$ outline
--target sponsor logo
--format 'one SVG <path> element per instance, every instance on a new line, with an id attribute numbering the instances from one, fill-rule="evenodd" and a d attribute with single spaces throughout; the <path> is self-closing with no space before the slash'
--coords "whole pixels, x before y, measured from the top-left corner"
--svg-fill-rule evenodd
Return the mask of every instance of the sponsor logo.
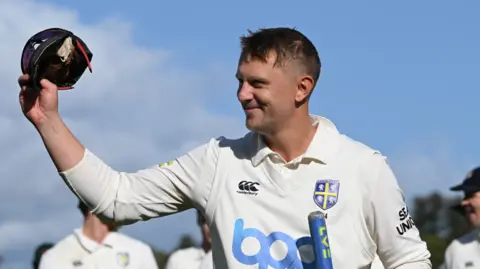
<path id="1" fill-rule="evenodd" d="M 161 167 L 169 166 L 173 164 L 175 162 L 172 161 L 168 161 L 170 162 L 166 162 L 158 165 Z"/>
<path id="2" fill-rule="evenodd" d="M 245 194 L 250 195 L 257 195 L 259 190 L 258 187 L 260 185 L 258 182 L 244 181 L 240 181 L 238 184 L 238 188 L 237 193 Z"/>
<path id="3" fill-rule="evenodd" d="M 401 223 L 396 227 L 396 229 L 399 235 L 403 235 L 404 234 L 409 230 L 415 226 L 415 224 L 406 206 L 404 206 L 398 213 L 399 219 Z"/>
<path id="4" fill-rule="evenodd" d="M 285 233 L 278 231 L 266 235 L 261 231 L 255 228 L 245 228 L 243 219 L 237 219 L 235 223 L 233 238 L 232 249 L 233 254 L 237 261 L 245 265 L 258 265 L 258 269 L 280 268 L 311 269 L 315 269 L 314 264 L 315 260 L 313 252 L 312 240 L 310 236 L 307 236 L 296 239 Z M 245 248 L 242 248 L 242 243 L 249 238 L 256 239 L 260 247 L 257 253 L 249 255 L 244 252 Z M 282 254 L 283 259 L 277 259 L 271 256 L 271 247 L 277 241 L 282 242 L 286 247 L 286 254 Z M 306 256 L 307 257 L 312 259 L 305 260 Z"/>

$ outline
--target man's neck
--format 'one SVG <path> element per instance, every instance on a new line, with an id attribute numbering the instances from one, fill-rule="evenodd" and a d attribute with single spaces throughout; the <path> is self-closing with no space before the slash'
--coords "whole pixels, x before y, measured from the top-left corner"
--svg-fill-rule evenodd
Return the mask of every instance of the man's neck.
<path id="1" fill-rule="evenodd" d="M 100 244 L 101 244 L 110 232 L 107 226 L 99 221 L 98 219 L 94 218 L 89 218 L 87 217 L 84 222 L 84 224 L 82 228 L 82 231 L 83 235 L 92 240 Z"/>
<path id="2" fill-rule="evenodd" d="M 309 117 L 302 117 L 299 119 L 292 120 L 283 127 L 282 130 L 272 135 L 264 135 L 264 141 L 269 148 L 280 155 L 286 162 L 290 162 L 292 160 L 305 153 L 311 142 L 315 134 L 317 126 L 312 125 L 311 118 Z"/>

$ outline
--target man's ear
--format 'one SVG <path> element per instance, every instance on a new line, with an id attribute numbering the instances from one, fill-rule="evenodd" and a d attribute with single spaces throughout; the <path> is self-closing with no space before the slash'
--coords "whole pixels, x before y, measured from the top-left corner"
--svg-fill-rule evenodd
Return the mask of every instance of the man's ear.
<path id="1" fill-rule="evenodd" d="M 299 78 L 297 85 L 297 91 L 295 96 L 295 100 L 297 104 L 302 104 L 307 101 L 310 96 L 314 86 L 314 81 L 312 77 L 310 76 L 303 76 Z"/>

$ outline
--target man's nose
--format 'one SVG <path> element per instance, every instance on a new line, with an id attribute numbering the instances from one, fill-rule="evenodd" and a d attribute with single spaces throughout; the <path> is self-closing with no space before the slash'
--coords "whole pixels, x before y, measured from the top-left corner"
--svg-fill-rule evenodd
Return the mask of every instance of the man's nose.
<path id="1" fill-rule="evenodd" d="M 239 88 L 237 94 L 238 99 L 241 101 L 245 101 L 253 99 L 253 95 L 252 88 L 247 84 L 249 83 L 243 83 Z"/>
<path id="2" fill-rule="evenodd" d="M 465 199 L 461 201 L 461 206 L 465 206 L 469 205 L 470 202 L 469 199 Z"/>

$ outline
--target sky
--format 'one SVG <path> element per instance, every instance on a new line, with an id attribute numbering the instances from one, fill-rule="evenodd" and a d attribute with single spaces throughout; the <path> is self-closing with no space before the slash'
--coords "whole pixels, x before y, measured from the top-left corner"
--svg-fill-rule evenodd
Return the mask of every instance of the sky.
<path id="1" fill-rule="evenodd" d="M 257 28 L 284 26 L 295 27 L 309 37 L 318 49 L 322 62 L 322 75 L 312 98 L 311 113 L 330 118 L 341 132 L 378 150 L 387 156 L 408 201 L 415 196 L 437 191 L 450 195 L 449 187 L 462 181 L 469 170 L 479 165 L 480 148 L 477 144 L 480 109 L 476 102 L 480 99 L 478 75 L 480 68 L 480 38 L 478 34 L 480 1 L 304 1 L 297 5 L 284 1 L 245 1 L 230 3 L 218 0 L 204 1 L 93 1 L 0 0 L 0 80 L 3 84 L 0 94 L 0 223 L 0 252 L 5 258 L 5 268 L 16 269 L 30 268 L 33 249 L 41 242 L 59 240 L 81 224 L 81 217 L 76 208 L 76 200 L 58 176 L 35 130 L 23 116 L 19 108 L 17 79 L 20 74 L 20 55 L 26 40 L 33 34 L 48 27 L 60 27 L 71 30 L 82 38 L 93 52 L 93 74 L 85 73 L 73 91 L 60 92 L 60 111 L 69 127 L 84 144 L 114 168 L 124 171 L 132 171 L 168 160 L 216 136 L 240 137 L 246 132 L 242 111 L 236 99 L 236 80 L 234 76 L 239 52 L 239 36 Z M 179 214 L 123 228 L 125 233 L 165 250 L 171 250 L 181 234 L 188 233 L 199 239 L 200 235 L 193 211 Z"/>

